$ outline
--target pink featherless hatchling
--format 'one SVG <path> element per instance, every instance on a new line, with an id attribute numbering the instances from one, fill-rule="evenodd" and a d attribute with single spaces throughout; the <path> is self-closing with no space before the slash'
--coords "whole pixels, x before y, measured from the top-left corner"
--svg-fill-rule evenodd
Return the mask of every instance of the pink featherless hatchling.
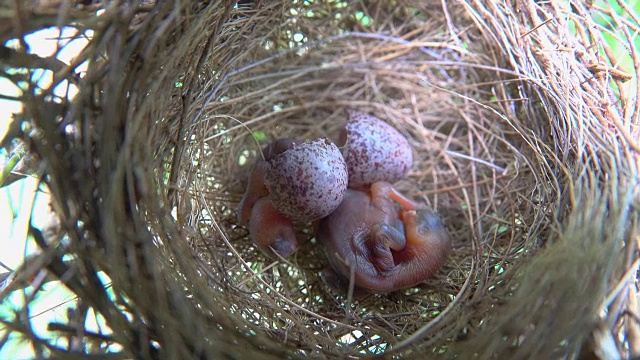
<path id="1" fill-rule="evenodd" d="M 240 224 L 249 226 L 250 236 L 255 245 L 267 255 L 274 256 L 273 252 L 285 258 L 295 252 L 299 245 L 295 232 L 294 221 L 305 222 L 313 222 L 325 217 L 335 210 L 341 202 L 347 188 L 347 171 L 344 159 L 337 146 L 325 138 L 300 143 L 293 139 L 286 138 L 274 141 L 263 150 L 264 160 L 258 160 L 250 174 L 249 183 L 239 206 L 238 215 Z"/>

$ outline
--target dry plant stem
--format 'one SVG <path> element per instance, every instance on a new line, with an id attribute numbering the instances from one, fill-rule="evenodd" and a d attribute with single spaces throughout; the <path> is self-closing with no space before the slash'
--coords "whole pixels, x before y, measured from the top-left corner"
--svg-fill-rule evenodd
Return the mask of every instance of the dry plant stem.
<path id="1" fill-rule="evenodd" d="M 612 290 L 603 303 L 603 308 L 607 308 L 612 304 L 614 300 L 620 296 L 620 292 L 627 288 L 636 281 L 635 275 L 640 268 L 640 259 L 636 258 L 634 262 L 628 269 L 624 275 L 620 279 L 620 280 Z"/>
<path id="2" fill-rule="evenodd" d="M 171 167 L 169 171 L 170 175 L 169 184 L 174 186 L 169 187 L 168 197 L 174 206 L 177 200 L 175 196 L 177 188 L 177 184 L 176 180 L 179 174 L 180 161 L 184 158 L 183 153 L 186 141 L 191 133 L 187 124 L 192 123 L 187 121 L 188 111 L 195 87 L 189 86 L 187 92 L 182 98 L 183 103 L 177 132 L 178 138 L 174 140 L 176 144 Z M 193 74 L 196 76 L 201 72 L 204 62 L 215 39 L 219 34 L 222 28 L 219 25 L 208 38 L 199 57 Z M 228 7 L 225 14 L 221 18 L 228 19 L 230 9 Z M 196 117 L 192 122 L 198 121 Z"/>
<path id="3" fill-rule="evenodd" d="M 451 91 L 443 88 L 431 83 L 421 74 L 417 74 L 423 81 L 426 85 L 432 87 L 436 89 L 450 94 L 454 96 L 457 96 L 465 100 L 469 101 L 490 111 L 497 115 L 508 124 L 521 136 L 524 141 L 528 142 L 527 136 L 524 136 L 521 132 L 518 127 L 513 124 L 512 120 L 508 118 L 503 114 L 499 113 L 498 111 L 487 105 L 481 103 L 476 100 L 460 94 Z M 533 147 L 533 145 L 529 142 L 529 146 Z"/>
<path id="4" fill-rule="evenodd" d="M 629 318 L 627 322 L 627 329 L 629 336 L 629 340 L 628 342 L 630 347 L 629 352 L 631 357 L 635 357 L 640 355 L 640 319 L 638 316 L 638 298 L 637 291 L 633 291 L 634 289 L 637 290 L 637 287 L 632 287 L 628 293 L 628 300 L 629 308 L 627 311 L 629 314 Z"/>
<path id="5" fill-rule="evenodd" d="M 216 229 L 220 234 L 224 242 L 230 251 L 240 260 L 246 271 L 250 273 L 252 277 L 258 280 L 262 285 L 271 290 L 272 293 L 277 295 L 281 300 L 301 311 L 320 320 L 322 320 L 332 324 L 348 328 L 354 330 L 358 328 L 332 320 L 315 313 L 311 312 L 286 298 L 279 292 L 269 284 L 266 282 L 252 270 L 250 265 L 246 262 L 231 243 L 222 230 L 214 220 L 213 224 Z"/>
<path id="6" fill-rule="evenodd" d="M 94 278 L 92 283 L 84 284 L 79 283 L 75 277 L 67 275 L 71 274 L 75 271 L 66 266 L 62 261 L 56 258 L 52 258 L 46 268 L 52 272 L 60 279 L 68 279 L 65 283 L 73 292 L 86 299 L 89 299 L 94 307 L 104 314 L 114 315 L 120 313 L 112 306 L 114 306 L 104 295 L 102 288 L 98 279 Z M 40 231 L 30 226 L 29 232 L 45 251 L 48 247 Z M 117 334 L 118 342 L 126 344 L 133 340 L 127 337 L 128 334 Z M 126 321 L 124 317 L 112 317 L 110 321 Z M 123 326 L 124 324 L 115 323 L 111 326 Z"/>
<path id="7" fill-rule="evenodd" d="M 640 135 L 639 126 L 640 128 L 640 102 L 633 102 L 629 105 L 633 106 L 633 111 L 630 112 L 626 111 L 629 115 L 625 117 L 625 126 L 629 127 L 637 142 Z M 633 80 L 635 83 L 634 95 L 628 97 L 631 98 L 640 96 L 640 80 L 637 74 L 640 74 L 640 59 L 637 48 L 632 46 L 630 49 L 630 53 L 633 63 L 636 75 Z M 633 38 L 627 29 L 620 26 L 628 42 L 632 42 Z M 627 103 L 627 97 L 625 97 L 623 103 Z"/>
<path id="8" fill-rule="evenodd" d="M 446 150 L 446 153 L 450 156 L 462 158 L 468 160 L 482 164 L 492 168 L 499 172 L 503 174 L 506 170 L 506 169 L 496 165 L 484 160 L 470 156 L 456 152 L 448 150 Z"/>
<path id="9" fill-rule="evenodd" d="M 306 43 L 299 48 L 295 48 L 289 49 L 267 58 L 258 61 L 227 73 L 219 82 L 217 86 L 208 94 L 204 100 L 204 105 L 198 112 L 192 122 L 194 123 L 198 121 L 207 105 L 212 101 L 217 94 L 219 89 L 224 85 L 228 78 L 245 72 L 269 62 L 276 60 L 291 53 L 314 47 L 340 39 L 352 37 L 370 38 L 379 40 L 390 41 L 406 44 L 411 44 L 411 42 L 400 38 L 392 37 L 381 34 L 354 32 L 332 36 L 325 39 Z M 420 50 L 436 58 L 440 58 L 434 51 L 433 53 L 421 46 L 419 46 Z"/>
<path id="10" fill-rule="evenodd" d="M 456 295 L 454 300 L 448 304 L 446 308 L 438 314 L 435 318 L 405 339 L 400 342 L 391 348 L 391 350 L 384 352 L 385 356 L 389 356 L 400 353 L 406 350 L 416 343 L 424 339 L 432 329 L 436 328 L 443 318 L 449 314 L 459 303 L 464 297 L 472 280 L 472 277 L 468 277 L 463 284 L 460 290 Z M 471 269 L 475 269 L 476 263 L 472 258 Z"/>

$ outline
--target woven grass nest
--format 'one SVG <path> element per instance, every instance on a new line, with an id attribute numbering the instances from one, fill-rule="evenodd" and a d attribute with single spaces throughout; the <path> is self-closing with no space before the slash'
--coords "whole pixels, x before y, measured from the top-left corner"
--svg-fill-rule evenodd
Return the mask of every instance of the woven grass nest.
<path id="1" fill-rule="evenodd" d="M 55 72 L 54 83 L 69 79 L 80 91 L 73 99 L 51 97 L 51 90 L 23 92 L 24 112 L 16 115 L 12 135 L 40 159 L 42 171 L 37 174 L 50 191 L 60 226 L 50 231 L 29 230 L 43 250 L 18 270 L 0 293 L 3 298 L 27 278 L 37 290 L 33 275 L 44 269 L 77 295 L 77 310 L 67 324 L 49 327 L 60 341 L 42 338 L 29 330 L 28 320 L 20 316 L 2 321 L 9 334 L 24 337 L 41 356 L 78 357 L 108 353 L 115 358 L 341 358 L 374 357 L 486 359 L 614 358 L 640 356 L 637 278 L 640 210 L 637 53 L 633 45 L 639 19 L 621 2 L 624 15 L 588 2 L 396 1 L 295 1 L 104 2 L 78 1 L 28 2 L 3 12 L 13 27 L 2 29 L 5 41 L 54 24 L 94 30 L 88 47 L 71 64 L 38 63 Z M 309 228 L 301 230 L 302 247 L 286 261 L 269 259 L 255 249 L 235 215 L 251 166 L 266 143 L 283 136 L 310 139 L 324 135 L 335 140 L 350 108 L 376 116 L 397 128 L 411 143 L 415 160 L 408 177 L 396 183 L 398 189 L 438 210 L 453 240 L 453 252 L 437 275 L 410 289 L 356 299 L 328 288 L 319 277 L 326 261 Z M 619 31 L 637 68 L 621 69 L 603 37 L 615 36 L 593 20 L 604 15 Z M 84 329 L 86 309 L 91 307 L 109 328 L 98 333 Z M 18 66 L 26 49 L 19 46 L 5 57 Z M 76 75 L 76 67 L 87 59 L 88 71 Z"/>

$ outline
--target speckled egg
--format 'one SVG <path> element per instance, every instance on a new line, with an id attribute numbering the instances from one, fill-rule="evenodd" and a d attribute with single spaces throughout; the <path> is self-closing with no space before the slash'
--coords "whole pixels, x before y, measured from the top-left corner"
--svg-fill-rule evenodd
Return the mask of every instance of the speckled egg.
<path id="1" fill-rule="evenodd" d="M 347 189 L 348 181 L 347 168 L 343 156 L 337 146 L 326 138 L 321 138 L 295 145 L 270 161 L 271 166 L 265 175 L 265 184 L 270 193 L 271 200 L 279 211 L 285 216 L 293 220 L 308 221 L 314 221 L 325 217 L 335 210 L 341 202 Z"/>
<path id="2" fill-rule="evenodd" d="M 353 188 L 363 187 L 377 181 L 384 181 L 392 183 L 406 176 L 412 166 L 413 158 L 412 150 L 406 138 L 390 125 L 376 117 L 349 109 L 349 120 L 341 136 L 341 141 L 346 141 L 344 158 L 347 164 L 349 176 L 349 186 Z"/>

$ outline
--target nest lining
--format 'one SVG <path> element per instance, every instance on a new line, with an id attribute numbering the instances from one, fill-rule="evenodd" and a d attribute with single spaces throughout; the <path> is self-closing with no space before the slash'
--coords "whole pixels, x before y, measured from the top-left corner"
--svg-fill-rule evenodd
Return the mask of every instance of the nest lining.
<path id="1" fill-rule="evenodd" d="M 83 270 L 66 285 L 103 315 L 126 354 L 139 357 L 246 356 L 301 356 L 340 357 L 400 353 L 406 356 L 513 357 L 560 357 L 611 349 L 602 344 L 618 335 L 619 354 L 630 354 L 635 325 L 622 319 L 634 290 L 628 273 L 636 264 L 638 207 L 637 144 L 633 141 L 637 93 L 621 85 L 624 75 L 595 68 L 590 36 L 599 39 L 585 6 L 523 3 L 516 9 L 480 2 L 375 4 L 364 7 L 324 3 L 301 4 L 284 2 L 225 5 L 208 3 L 182 6 L 150 2 L 138 8 L 107 7 L 103 49 L 98 43 L 79 95 L 62 121 L 78 124 L 78 138 L 61 138 L 37 109 L 45 100 L 34 97 L 28 110 L 34 126 L 45 130 L 45 138 L 30 137 L 32 149 L 48 162 L 48 181 L 63 220 L 64 252 L 86 260 L 73 265 Z M 244 228 L 237 226 L 235 212 L 250 167 L 263 144 L 282 136 L 308 139 L 325 135 L 335 139 L 349 107 L 376 115 L 400 130 L 409 140 L 416 156 L 410 176 L 396 185 L 403 193 L 426 202 L 440 213 L 455 242 L 450 260 L 434 278 L 405 291 L 356 299 L 329 290 L 318 277 L 325 263 L 308 227 L 299 236 L 308 240 L 289 261 L 269 261 L 253 247 Z M 116 298 L 110 298 L 90 275 L 101 270 L 109 275 Z M 57 144 L 70 160 L 69 165 L 58 161 L 46 142 Z M 52 260 L 46 268 L 61 277 L 69 273 Z M 356 20 L 360 13 L 373 21 L 367 30 Z M 575 49 L 572 53 L 553 50 L 557 44 Z M 81 184 L 71 174 L 85 174 Z M 299 33 L 306 44 L 295 43 Z"/>

